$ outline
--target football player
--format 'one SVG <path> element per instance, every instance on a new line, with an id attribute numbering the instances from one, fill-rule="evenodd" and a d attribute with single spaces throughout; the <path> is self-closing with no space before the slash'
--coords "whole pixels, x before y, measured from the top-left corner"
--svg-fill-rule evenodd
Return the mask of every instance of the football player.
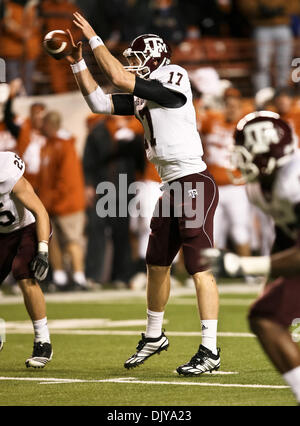
<path id="1" fill-rule="evenodd" d="M 14 152 L 0 152 L 0 285 L 11 271 L 22 291 L 26 308 L 33 324 L 35 337 L 32 356 L 27 359 L 25 363 L 27 367 L 42 368 L 52 359 L 52 349 L 47 322 L 45 300 L 38 281 L 45 279 L 48 269 L 48 244 L 50 232 L 50 224 L 47 212 L 28 181 L 23 176 L 25 169 L 24 163 Z M 4 344 L 2 340 L 0 347 Z"/>
<path id="2" fill-rule="evenodd" d="M 198 133 L 190 83 L 186 70 L 179 66 L 170 64 L 171 52 L 170 48 L 162 38 L 156 35 L 148 34 L 137 37 L 123 53 L 130 65 L 126 68 L 111 54 L 102 41 L 89 24 L 79 13 L 74 13 L 74 22 L 82 31 L 88 40 L 100 68 L 111 83 L 123 94 L 105 94 L 95 81 L 88 69 L 82 56 L 81 42 L 73 46 L 73 53 L 68 59 L 80 89 L 93 113 L 125 115 L 135 115 L 143 125 L 145 133 L 145 146 L 148 159 L 154 163 L 165 187 L 162 197 L 158 201 L 157 210 L 159 214 L 153 216 L 146 258 L 148 272 L 147 295 L 147 327 L 137 347 L 137 352 L 126 361 L 124 366 L 129 369 L 141 364 L 151 356 L 168 348 L 170 342 L 162 330 L 164 313 L 170 290 L 170 265 L 182 246 L 187 270 L 193 277 L 195 283 L 200 316 L 202 323 L 202 342 L 197 352 L 189 362 L 178 367 L 177 372 L 184 375 L 197 375 L 220 368 L 219 350 L 216 345 L 218 311 L 219 303 L 216 282 L 210 270 L 201 266 L 199 261 L 200 249 L 213 246 L 213 219 L 218 199 L 218 190 L 202 159 L 203 151 L 201 141 Z M 187 210 L 194 210 L 199 200 L 201 205 L 198 212 L 194 213 L 194 227 L 187 223 Z M 168 190 L 168 183 L 177 183 L 178 192 L 183 203 L 176 200 L 176 194 Z M 163 207 L 167 203 L 170 207 L 171 215 L 163 214 Z M 197 223 L 197 213 L 204 216 L 202 222 Z"/>
<path id="3" fill-rule="evenodd" d="M 206 259 L 217 273 L 224 269 L 231 277 L 241 273 L 253 275 L 263 275 L 273 277 L 274 281 L 267 283 L 263 293 L 252 306 L 249 313 L 249 319 L 250 327 L 257 336 L 264 350 L 291 388 L 300 404 L 300 349 L 290 332 L 289 327 L 293 324 L 300 322 L 300 154 L 297 148 L 297 141 L 290 126 L 275 113 L 267 111 L 262 111 L 246 115 L 238 124 L 235 134 L 236 146 L 233 152 L 233 160 L 236 166 L 240 169 L 247 183 L 247 190 L 250 201 L 258 207 L 266 214 L 272 217 L 275 223 L 276 236 L 271 256 L 247 257 L 240 257 L 231 253 L 222 254 L 214 249 L 205 250 Z"/>

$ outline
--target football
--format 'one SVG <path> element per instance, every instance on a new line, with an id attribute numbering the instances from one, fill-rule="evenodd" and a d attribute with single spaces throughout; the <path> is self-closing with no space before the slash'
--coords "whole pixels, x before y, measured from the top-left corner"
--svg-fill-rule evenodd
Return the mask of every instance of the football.
<path id="1" fill-rule="evenodd" d="M 48 33 L 44 38 L 43 45 L 48 54 L 57 60 L 59 60 L 71 54 L 72 50 L 72 45 L 70 39 L 68 35 L 65 31 L 61 30 L 55 30 Z"/>

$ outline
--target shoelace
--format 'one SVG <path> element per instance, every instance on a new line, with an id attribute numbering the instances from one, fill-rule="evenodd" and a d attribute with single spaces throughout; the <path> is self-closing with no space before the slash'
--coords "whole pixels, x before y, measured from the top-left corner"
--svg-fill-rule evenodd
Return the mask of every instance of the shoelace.
<path id="1" fill-rule="evenodd" d="M 144 333 L 142 333 L 142 338 L 139 342 L 136 348 L 138 351 L 142 349 L 146 344 L 147 343 L 146 341 L 146 337 Z M 163 331 L 164 333 L 164 330 Z"/>
<path id="2" fill-rule="evenodd" d="M 208 357 L 208 354 L 202 350 L 200 350 L 191 358 L 190 363 L 191 365 L 196 366 L 198 364 L 204 364 L 204 363 Z"/>

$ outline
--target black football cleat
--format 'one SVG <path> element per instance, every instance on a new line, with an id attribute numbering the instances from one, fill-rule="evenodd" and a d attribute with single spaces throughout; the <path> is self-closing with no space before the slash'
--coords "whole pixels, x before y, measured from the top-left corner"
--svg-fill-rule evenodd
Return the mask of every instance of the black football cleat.
<path id="1" fill-rule="evenodd" d="M 128 359 L 124 364 L 124 368 L 130 369 L 138 366 L 142 364 L 151 356 L 155 354 L 160 354 L 160 351 L 167 350 L 169 346 L 169 342 L 167 338 L 163 332 L 160 337 L 156 338 L 147 338 L 143 332 L 142 334 L 142 338 L 139 342 L 137 346 L 137 352 Z"/>
<path id="2" fill-rule="evenodd" d="M 36 342 L 34 344 L 32 356 L 26 360 L 25 364 L 28 369 L 30 367 L 35 368 L 44 368 L 47 363 L 51 361 L 53 354 L 52 347 L 50 343 L 46 343 Z"/>
<path id="3" fill-rule="evenodd" d="M 201 344 L 197 353 L 193 356 L 189 362 L 185 364 L 178 367 L 176 371 L 181 375 L 188 376 L 197 376 L 204 373 L 213 371 L 219 369 L 220 365 L 220 351 L 219 347 L 217 355 L 215 355 L 208 349 Z"/>
<path id="4" fill-rule="evenodd" d="M 3 349 L 4 343 L 0 335 L 0 353 L 2 349 Z"/>

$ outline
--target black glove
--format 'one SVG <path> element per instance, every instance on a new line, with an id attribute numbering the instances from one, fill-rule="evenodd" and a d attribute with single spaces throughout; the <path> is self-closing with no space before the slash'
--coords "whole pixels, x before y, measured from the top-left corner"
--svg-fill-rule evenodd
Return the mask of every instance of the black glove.
<path id="1" fill-rule="evenodd" d="M 260 5 L 259 8 L 260 14 L 262 18 L 272 18 L 278 16 L 280 16 L 284 11 L 284 7 L 278 7 L 274 8 L 263 5 Z"/>
<path id="2" fill-rule="evenodd" d="M 43 281 L 46 277 L 48 272 L 49 267 L 48 254 L 47 252 L 38 252 L 37 254 L 31 263 L 31 269 L 34 273 L 34 277 L 39 281 Z"/>

